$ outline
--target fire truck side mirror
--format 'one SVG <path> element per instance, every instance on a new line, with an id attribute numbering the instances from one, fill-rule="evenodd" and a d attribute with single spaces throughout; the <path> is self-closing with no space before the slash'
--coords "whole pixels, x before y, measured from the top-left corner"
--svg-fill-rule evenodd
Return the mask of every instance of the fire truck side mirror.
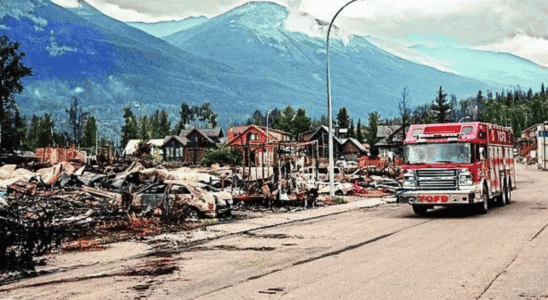
<path id="1" fill-rule="evenodd" d="M 479 148 L 479 158 L 481 161 L 486 159 L 486 157 L 485 148 L 481 147 L 483 148 Z"/>

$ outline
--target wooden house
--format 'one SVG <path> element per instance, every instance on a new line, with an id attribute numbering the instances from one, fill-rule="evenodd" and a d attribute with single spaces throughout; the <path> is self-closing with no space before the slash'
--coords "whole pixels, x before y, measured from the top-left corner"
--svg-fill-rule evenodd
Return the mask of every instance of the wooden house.
<path id="1" fill-rule="evenodd" d="M 243 154 L 245 164 L 257 165 L 264 164 L 270 165 L 273 160 L 273 154 L 276 147 L 276 143 L 290 140 L 290 134 L 282 131 L 264 127 L 255 125 L 250 125 L 248 126 L 239 126 L 230 128 L 228 134 L 228 145 L 233 148 L 238 150 Z"/>

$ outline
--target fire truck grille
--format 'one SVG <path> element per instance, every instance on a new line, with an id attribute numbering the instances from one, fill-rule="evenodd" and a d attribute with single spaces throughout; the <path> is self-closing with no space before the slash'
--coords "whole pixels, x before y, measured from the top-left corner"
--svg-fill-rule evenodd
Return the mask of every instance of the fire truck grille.
<path id="1" fill-rule="evenodd" d="M 425 170 L 417 170 L 417 184 L 419 188 L 428 189 L 438 190 L 457 189 L 457 170 L 453 169 L 427 169 Z"/>

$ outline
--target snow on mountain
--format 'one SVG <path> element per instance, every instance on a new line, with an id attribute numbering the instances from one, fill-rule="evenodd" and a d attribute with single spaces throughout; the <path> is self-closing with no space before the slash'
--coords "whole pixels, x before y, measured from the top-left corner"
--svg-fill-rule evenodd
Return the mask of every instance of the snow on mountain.
<path id="1" fill-rule="evenodd" d="M 243 120 L 257 109 L 265 110 L 289 106 L 305 108 L 314 118 L 327 113 L 326 106 L 325 65 L 326 57 L 324 33 L 328 25 L 301 14 L 295 14 L 276 4 L 264 2 L 248 4 L 161 39 L 104 15 L 82 0 L 78 6 L 63 8 L 45 0 L 19 0 L 16 4 L 0 7 L 1 25 L 0 34 L 5 34 L 12 40 L 21 42 L 20 49 L 27 54 L 23 62 L 34 69 L 34 76 L 26 79 L 24 93 L 17 97 L 20 108 L 25 114 L 55 112 L 59 120 L 67 119 L 64 109 L 69 107 L 71 98 L 77 96 L 84 109 L 92 113 L 101 123 L 110 122 L 110 126 L 99 129 L 116 138 L 116 132 L 108 128 L 119 128 L 122 122 L 122 108 L 131 105 L 137 114 L 150 113 L 157 109 L 166 109 L 174 121 L 183 101 L 191 105 L 209 101 L 220 115 L 219 120 L 223 127 L 234 120 Z M 421 104 L 432 100 L 441 85 L 447 93 L 454 93 L 460 98 L 476 94 L 479 89 L 497 90 L 500 86 L 444 72 L 400 58 L 377 47 L 362 37 L 348 37 L 335 28 L 331 48 L 332 90 L 334 109 L 345 106 L 354 118 L 363 118 L 374 109 L 385 117 L 397 115 L 397 107 L 403 87 L 408 87 L 412 104 Z M 303 24 L 309 27 L 310 35 L 299 31 Z"/>
<path id="2" fill-rule="evenodd" d="M 241 70 L 248 78 L 262 79 L 269 78 L 297 93 L 288 94 L 285 90 L 273 91 L 269 98 L 264 95 L 265 86 L 252 86 L 246 93 L 256 100 L 254 104 L 264 109 L 271 108 L 275 102 L 304 107 L 315 115 L 326 114 L 325 61 L 325 33 L 328 24 L 311 19 L 305 15 L 291 17 L 286 9 L 276 4 L 264 2 L 253 2 L 211 19 L 206 23 L 162 38 L 168 42 L 186 51 L 202 57 L 228 63 L 236 69 Z M 475 95 L 479 89 L 492 89 L 496 86 L 471 79 L 440 71 L 436 69 L 408 61 L 380 49 L 361 36 L 343 39 L 344 33 L 336 33 L 330 42 L 333 98 L 335 110 L 344 105 L 353 113 L 352 117 L 365 117 L 371 110 L 378 110 L 385 116 L 396 115 L 401 91 L 407 85 L 414 105 L 432 101 L 440 84 L 448 93 L 454 93 L 459 97 Z M 311 35 L 302 32 L 303 23 L 309 29 Z"/>
<path id="3" fill-rule="evenodd" d="M 399 57 L 418 63 L 436 68 L 440 70 L 479 80 L 508 88 L 513 88 L 519 86 L 526 89 L 530 87 L 537 91 L 548 75 L 546 68 L 528 60 L 508 53 L 488 51 L 462 47 L 440 46 L 430 46 L 421 44 L 409 45 L 404 45 L 400 43 L 392 42 L 377 38 L 370 37 L 366 38 L 378 47 Z"/>
<path id="4" fill-rule="evenodd" d="M 125 23 L 133 27 L 141 30 L 147 33 L 156 37 L 162 37 L 170 35 L 179 31 L 188 29 L 195 26 L 205 23 L 209 18 L 202 16 L 200 17 L 190 17 L 183 20 L 177 21 L 166 21 L 153 23 L 135 22 L 127 22 Z"/>

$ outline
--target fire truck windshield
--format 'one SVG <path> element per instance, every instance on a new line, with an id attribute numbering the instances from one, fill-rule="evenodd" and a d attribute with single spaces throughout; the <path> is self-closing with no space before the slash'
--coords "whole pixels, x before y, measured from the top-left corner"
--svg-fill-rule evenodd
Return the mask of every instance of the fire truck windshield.
<path id="1" fill-rule="evenodd" d="M 406 145 L 404 149 L 405 164 L 445 163 L 470 163 L 472 158 L 471 143 L 434 143 L 432 144 L 418 144 Z"/>

